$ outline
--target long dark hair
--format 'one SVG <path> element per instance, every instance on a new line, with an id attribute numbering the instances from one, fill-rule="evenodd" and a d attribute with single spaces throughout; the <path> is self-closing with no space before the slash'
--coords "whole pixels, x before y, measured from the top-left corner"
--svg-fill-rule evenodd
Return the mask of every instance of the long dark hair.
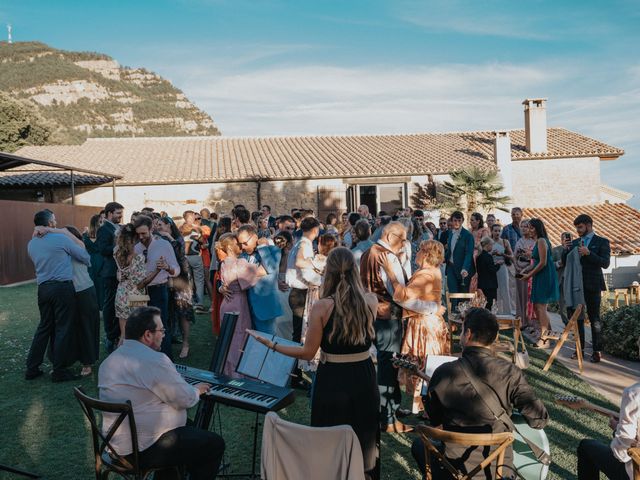
<path id="1" fill-rule="evenodd" d="M 478 227 L 479 228 L 483 228 L 484 226 L 484 222 L 483 215 L 477 212 L 473 212 L 475 213 L 472 213 L 471 217 L 475 219 L 479 222 Z"/>
<path id="2" fill-rule="evenodd" d="M 116 237 L 116 246 L 118 247 L 114 255 L 117 262 L 120 267 L 123 268 L 129 265 L 128 262 L 129 256 L 134 252 L 134 248 L 136 241 L 136 234 L 135 229 L 132 223 L 128 223 L 121 228 L 119 233 Z"/>
<path id="3" fill-rule="evenodd" d="M 223 234 L 231 232 L 232 221 L 231 217 L 225 216 L 219 219 L 214 240 L 217 242 Z"/>
<path id="4" fill-rule="evenodd" d="M 158 220 L 163 223 L 170 226 L 171 236 L 172 236 L 174 240 L 178 240 L 182 236 L 179 230 L 173 220 L 169 217 L 162 217 L 158 219 Z"/>
<path id="5" fill-rule="evenodd" d="M 366 293 L 357 270 L 354 257 L 351 251 L 344 247 L 337 247 L 330 252 L 327 258 L 324 281 L 321 290 L 321 298 L 333 297 L 335 313 L 333 326 L 329 336 L 329 341 L 335 340 L 339 343 L 351 345 L 358 345 L 365 344 L 367 339 L 376 337 L 373 325 L 375 315 L 368 306 L 365 296 Z"/>
<path id="6" fill-rule="evenodd" d="M 548 238 L 546 229 L 544 225 L 543 221 L 537 218 L 531 218 L 529 221 L 529 227 L 534 229 L 536 233 L 537 238 L 543 238 L 547 239 Z"/>

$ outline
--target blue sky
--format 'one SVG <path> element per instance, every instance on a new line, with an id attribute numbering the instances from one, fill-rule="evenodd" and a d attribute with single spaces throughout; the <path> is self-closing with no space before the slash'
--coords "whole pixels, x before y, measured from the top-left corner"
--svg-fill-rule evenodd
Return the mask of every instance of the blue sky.
<path id="1" fill-rule="evenodd" d="M 264 135 L 386 133 L 506 129 L 523 127 L 522 99 L 529 97 L 548 97 L 548 123 L 577 131 L 625 149 L 626 153 L 619 161 L 602 163 L 603 182 L 636 194 L 631 203 L 640 208 L 640 55 L 640 8 L 637 0 L 581 1 L 498 1 L 254 0 L 52 1 L 0 0 L 0 24 L 13 23 L 14 40 L 39 40 L 58 48 L 107 52 L 123 65 L 148 67 L 166 77 L 211 115 L 225 135 Z"/>

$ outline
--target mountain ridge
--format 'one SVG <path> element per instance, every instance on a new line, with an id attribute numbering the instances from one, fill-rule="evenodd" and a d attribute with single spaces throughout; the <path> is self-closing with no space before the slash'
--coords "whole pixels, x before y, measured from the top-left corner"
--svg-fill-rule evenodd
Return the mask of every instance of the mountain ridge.
<path id="1" fill-rule="evenodd" d="M 19 42 L 11 44 L 0 42 L 0 93 L 0 118 L 20 124 L 18 135 L 13 130 L 4 135 L 0 131 L 0 150 L 14 150 L 26 144 L 79 144 L 89 137 L 102 137 L 220 135 L 220 131 L 209 115 L 198 108 L 177 88 L 164 78 L 144 68 L 134 68 L 123 66 L 106 54 L 94 52 L 78 52 L 55 49 L 41 42 Z M 49 134 L 28 139 L 31 125 L 23 125 L 33 123 L 47 130 Z M 3 145 L 4 137 L 17 137 L 17 145 Z M 3 130 L 17 127 L 4 125 Z"/>

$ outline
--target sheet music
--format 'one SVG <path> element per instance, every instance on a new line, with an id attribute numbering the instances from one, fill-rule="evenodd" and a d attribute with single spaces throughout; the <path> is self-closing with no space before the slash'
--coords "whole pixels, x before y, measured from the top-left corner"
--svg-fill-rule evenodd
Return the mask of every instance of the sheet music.
<path id="1" fill-rule="evenodd" d="M 237 367 L 236 371 L 244 375 L 278 386 L 284 387 L 288 383 L 290 374 L 297 359 L 283 355 L 270 349 L 258 341 L 250 335 L 248 335 L 243 354 Z M 300 344 L 269 334 L 252 330 L 251 332 L 277 343 L 280 345 L 300 346 Z"/>
<path id="2" fill-rule="evenodd" d="M 426 376 L 432 377 L 435 370 L 440 366 L 446 363 L 454 361 L 459 358 L 453 356 L 437 355 L 427 355 L 427 360 L 425 370 Z"/>

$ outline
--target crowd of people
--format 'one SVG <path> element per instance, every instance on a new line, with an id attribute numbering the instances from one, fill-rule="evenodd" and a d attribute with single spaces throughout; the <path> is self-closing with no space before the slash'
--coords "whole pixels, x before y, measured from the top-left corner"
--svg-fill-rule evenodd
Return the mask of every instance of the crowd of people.
<path id="1" fill-rule="evenodd" d="M 190 328 L 197 314 L 210 313 L 213 333 L 218 334 L 226 312 L 239 313 L 224 373 L 234 378 L 242 347 L 251 329 L 300 342 L 300 347 L 280 345 L 261 336 L 255 338 L 276 351 L 299 359 L 291 385 L 311 391 L 311 426 L 351 424 L 360 441 L 367 473 L 373 475 L 378 454 L 379 432 L 411 432 L 401 418 L 414 414 L 445 428 L 478 430 L 480 418 L 491 418 L 465 376 L 469 371 L 494 387 L 504 406 L 517 407 L 531 426 L 542 429 L 548 420 L 547 412 L 517 367 L 487 353 L 498 332 L 496 315 L 518 315 L 538 347 L 548 347 L 552 335 L 547 306 L 558 301 L 569 317 L 578 304 L 586 304 L 592 330 L 593 362 L 601 359 L 599 307 L 602 273 L 609 263 L 609 241 L 593 233 L 593 221 L 586 214 L 575 218 L 577 240 L 565 232 L 558 248 L 552 249 L 542 219 L 523 219 L 520 207 L 511 209 L 512 222 L 503 227 L 492 214 L 472 213 L 467 230 L 463 212 L 456 211 L 432 224 L 422 211 L 409 208 L 372 215 L 366 205 L 339 216 L 331 212 L 323 222 L 309 209 L 295 209 L 275 217 L 267 204 L 253 212 L 238 204 L 226 215 L 187 211 L 178 220 L 149 208 L 131 213 L 130 222 L 123 225 L 124 207 L 113 201 L 93 217 L 83 235 L 72 225 L 58 230 L 53 211 L 38 212 L 29 251 L 36 267 L 41 318 L 27 361 L 26 379 L 37 378 L 47 346 L 53 363 L 53 382 L 77 378 L 68 367 L 79 360 L 83 375 L 89 375 L 98 357 L 99 318 L 101 310 L 108 353 L 116 352 L 101 365 L 99 379 L 102 398 L 125 398 L 110 386 L 139 381 L 126 357 L 157 364 L 166 372 L 174 357 L 172 344 L 181 344 L 179 358 L 188 357 Z M 461 360 L 436 371 L 424 396 L 422 381 L 392 365 L 395 356 L 402 355 L 424 368 L 427 355 L 450 355 L 450 333 L 445 322 L 444 293 L 477 293 L 485 308 L 465 308 L 461 342 L 463 349 Z M 179 377 L 169 373 L 164 381 L 155 374 L 153 382 L 169 382 L 160 399 L 182 411 L 194 404 L 205 386 L 186 387 Z M 184 426 L 183 415 L 160 427 L 149 424 L 148 448 L 168 441 L 163 436 Z M 205 441 L 219 452 L 225 447 L 221 439 L 179 430 L 195 450 Z M 210 478 L 219 463 L 217 459 L 201 470 L 184 460 L 196 473 L 190 478 Z M 452 449 L 446 454 L 464 469 L 466 454 Z M 411 411 L 400 409 L 401 389 L 413 398 Z M 413 449 L 418 465 L 425 466 L 418 440 Z M 492 420 L 481 424 L 492 432 L 505 431 Z M 163 353 L 160 358 L 139 347 L 138 343 Z M 116 365 L 127 365 L 124 372 L 113 373 Z M 578 323 L 584 341 L 584 316 Z M 133 308 L 141 301 L 150 305 L 144 309 Z M 163 447 L 147 458 L 157 458 Z"/>

